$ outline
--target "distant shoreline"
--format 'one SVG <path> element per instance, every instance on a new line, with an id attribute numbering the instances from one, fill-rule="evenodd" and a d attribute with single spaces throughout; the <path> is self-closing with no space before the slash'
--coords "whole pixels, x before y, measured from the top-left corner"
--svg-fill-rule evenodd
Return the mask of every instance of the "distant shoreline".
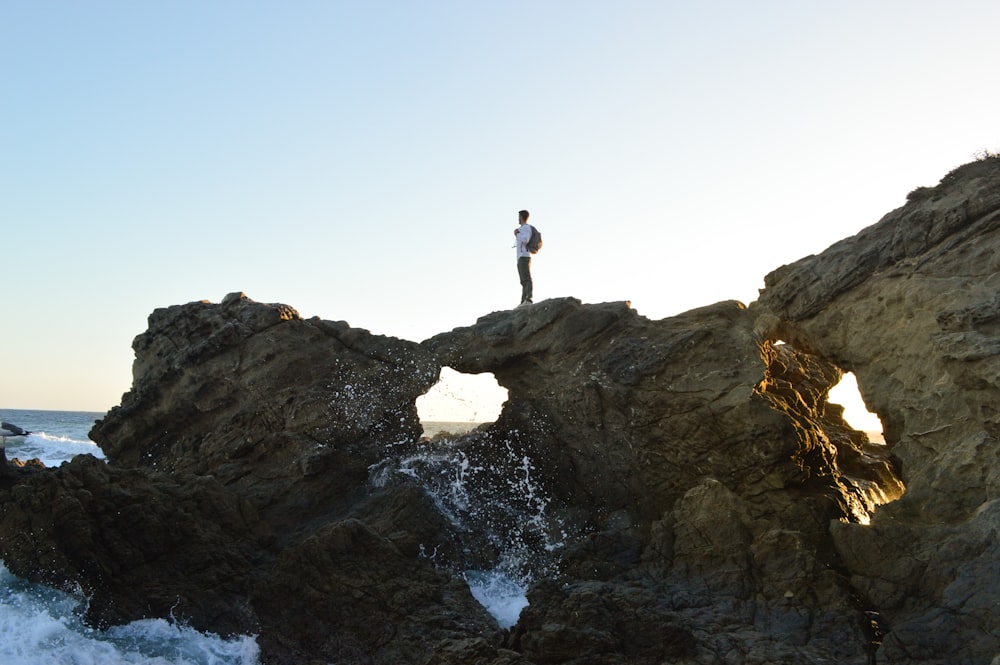
<path id="1" fill-rule="evenodd" d="M 0 412 L 34 413 L 67 413 L 78 414 L 99 415 L 103 415 L 107 414 L 107 410 L 101 411 L 85 410 L 63 409 L 50 409 L 28 408 L 16 408 L 0 407 Z"/>
<path id="2" fill-rule="evenodd" d="M 424 436 L 428 438 L 432 438 L 444 432 L 457 435 L 465 434 L 486 423 L 484 422 L 460 421 L 422 421 L 421 425 L 424 431 Z"/>

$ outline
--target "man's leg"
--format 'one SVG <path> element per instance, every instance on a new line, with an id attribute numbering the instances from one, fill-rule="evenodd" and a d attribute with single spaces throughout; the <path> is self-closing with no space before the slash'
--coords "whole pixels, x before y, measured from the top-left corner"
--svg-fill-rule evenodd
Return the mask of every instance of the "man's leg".
<path id="1" fill-rule="evenodd" d="M 530 265 L 531 257 L 519 257 L 517 264 L 522 290 L 521 302 L 532 302 L 533 294 L 533 284 L 530 269 Z"/>

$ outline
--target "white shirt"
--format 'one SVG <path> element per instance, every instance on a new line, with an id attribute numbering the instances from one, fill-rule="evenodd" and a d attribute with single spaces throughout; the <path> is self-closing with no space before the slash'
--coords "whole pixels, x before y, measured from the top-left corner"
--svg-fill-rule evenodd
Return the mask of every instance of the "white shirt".
<path id="1" fill-rule="evenodd" d="M 525 223 L 520 225 L 516 236 L 517 244 L 516 242 L 517 256 L 518 258 L 531 256 L 528 245 L 532 235 L 532 228 L 530 224 Z"/>

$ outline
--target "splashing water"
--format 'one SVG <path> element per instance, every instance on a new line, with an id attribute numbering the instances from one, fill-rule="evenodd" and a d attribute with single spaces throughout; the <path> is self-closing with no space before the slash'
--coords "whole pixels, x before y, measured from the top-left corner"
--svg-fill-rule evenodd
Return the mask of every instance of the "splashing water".
<path id="1" fill-rule="evenodd" d="M 535 580 L 556 573 L 555 552 L 562 547 L 567 535 L 560 521 L 552 515 L 550 497 L 546 494 L 530 455 L 523 449 L 517 433 L 504 436 L 479 432 L 464 437 L 440 439 L 420 444 L 417 452 L 399 458 L 387 460 L 373 470 L 372 483 L 381 486 L 391 483 L 397 475 L 418 480 L 453 527 L 466 550 L 465 560 L 447 563 L 452 573 L 465 579 L 473 595 L 503 628 L 512 627 L 527 604 L 526 591 Z M 425 548 L 428 558 L 433 558 L 437 549 L 430 543 Z"/>
<path id="2" fill-rule="evenodd" d="M 13 575 L 0 562 L 0 661 L 5 665 L 244 665 L 256 665 L 259 660 L 259 649 L 253 636 L 242 636 L 228 640 L 160 619 L 143 620 L 101 631 L 85 625 L 82 620 L 86 598 L 26 582 Z"/>
<path id="3" fill-rule="evenodd" d="M 238 636 L 226 639 L 162 619 L 141 620 L 102 631 L 86 625 L 82 619 L 88 600 L 80 594 L 65 593 L 40 584 L 33 584 L 14 575 L 0 561 L 0 662 L 4 665 L 258 665 L 259 649 L 254 636 Z M 89 412 L 2 410 L 0 417 L 33 432 L 22 440 L 8 443 L 6 451 L 9 458 L 38 459 L 46 466 L 56 467 L 81 453 L 103 458 L 103 452 L 88 437 L 89 430 L 101 414 Z"/>
<path id="4" fill-rule="evenodd" d="M 529 604 L 526 595 L 527 587 L 510 578 L 507 574 L 499 570 L 487 571 L 475 571 L 469 570 L 464 572 L 464 577 L 474 598 L 494 617 L 501 628 L 509 628 L 515 624 L 519 618 L 521 611 Z"/>

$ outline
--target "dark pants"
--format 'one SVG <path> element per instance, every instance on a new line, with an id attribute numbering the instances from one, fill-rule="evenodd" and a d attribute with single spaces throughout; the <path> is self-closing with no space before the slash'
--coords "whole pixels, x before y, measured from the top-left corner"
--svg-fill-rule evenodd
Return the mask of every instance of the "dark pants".
<path id="1" fill-rule="evenodd" d="M 517 262 L 518 272 L 522 289 L 521 302 L 532 302 L 533 292 L 533 284 L 530 270 L 531 256 L 527 257 L 518 257 Z"/>

